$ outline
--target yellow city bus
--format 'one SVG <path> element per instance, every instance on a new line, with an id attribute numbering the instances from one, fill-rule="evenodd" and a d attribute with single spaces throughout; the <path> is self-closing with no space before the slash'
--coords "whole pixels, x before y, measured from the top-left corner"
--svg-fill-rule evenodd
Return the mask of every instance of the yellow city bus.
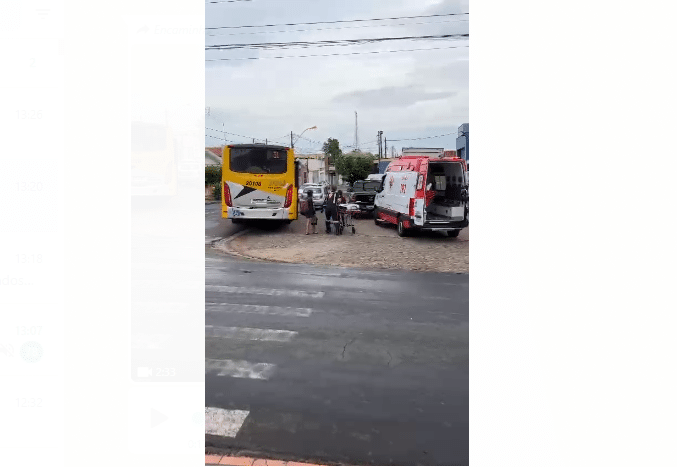
<path id="1" fill-rule="evenodd" d="M 223 150 L 222 183 L 222 217 L 231 219 L 236 223 L 249 220 L 264 220 L 289 222 L 298 218 L 297 170 L 293 149 L 282 146 L 258 144 L 238 144 L 225 146 Z"/>

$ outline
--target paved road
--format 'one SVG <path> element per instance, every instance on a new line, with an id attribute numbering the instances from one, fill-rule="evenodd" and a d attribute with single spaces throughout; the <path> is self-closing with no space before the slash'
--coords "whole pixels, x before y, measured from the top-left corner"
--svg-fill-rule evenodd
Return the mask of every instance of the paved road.
<path id="1" fill-rule="evenodd" d="M 267 455 L 346 464 L 407 465 L 468 465 L 468 275 L 388 272 L 241 261 L 218 255 L 206 248 L 206 382 L 207 446 L 244 449 Z"/>
<path id="2" fill-rule="evenodd" d="M 221 205 L 220 203 L 205 204 L 205 243 L 207 244 L 219 239 L 227 237 L 236 233 L 246 228 L 246 226 L 233 224 L 231 220 L 222 218 Z"/>

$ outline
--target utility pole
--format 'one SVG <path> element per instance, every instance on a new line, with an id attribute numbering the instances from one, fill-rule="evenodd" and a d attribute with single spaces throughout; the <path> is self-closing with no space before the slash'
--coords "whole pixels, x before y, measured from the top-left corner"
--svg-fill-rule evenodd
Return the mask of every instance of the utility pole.
<path id="1" fill-rule="evenodd" d="M 381 131 L 377 132 L 377 142 L 379 146 L 378 157 L 379 161 L 381 157 L 381 153 L 380 136 L 380 132 Z"/>
<path id="2" fill-rule="evenodd" d="M 293 150 L 294 145 L 293 147 L 293 132 L 294 131 L 290 132 L 290 145 Z"/>
<path id="3" fill-rule="evenodd" d="M 359 147 L 358 132 L 358 128 L 357 111 L 355 111 L 355 135 L 354 146 L 354 150 L 359 152 Z"/>
<path id="4" fill-rule="evenodd" d="M 387 138 L 385 138 L 384 141 L 384 157 L 387 158 Z"/>

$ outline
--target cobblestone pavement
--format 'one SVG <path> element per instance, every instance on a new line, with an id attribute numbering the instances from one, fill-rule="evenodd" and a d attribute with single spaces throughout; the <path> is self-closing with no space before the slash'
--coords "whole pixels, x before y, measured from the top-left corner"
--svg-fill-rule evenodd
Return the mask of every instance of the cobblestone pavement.
<path id="1" fill-rule="evenodd" d="M 286 262 L 352 267 L 469 273 L 469 228 L 463 229 L 458 238 L 449 238 L 440 233 L 430 232 L 415 233 L 411 236 L 402 238 L 398 236 L 394 225 L 377 226 L 372 219 L 359 219 L 355 221 L 356 234 L 346 233 L 340 236 L 326 234 L 324 230 L 324 215 L 319 213 L 318 234 L 305 235 L 305 219 L 300 219 L 280 228 L 264 230 L 253 227 L 245 234 L 234 239 L 225 245 L 226 240 L 216 243 L 215 248 L 225 250 L 229 249 L 250 258 Z"/>

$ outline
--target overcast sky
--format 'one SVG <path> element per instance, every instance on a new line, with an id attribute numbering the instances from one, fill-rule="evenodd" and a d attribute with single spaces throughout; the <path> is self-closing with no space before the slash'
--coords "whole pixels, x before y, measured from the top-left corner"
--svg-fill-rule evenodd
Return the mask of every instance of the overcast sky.
<path id="1" fill-rule="evenodd" d="M 388 152 L 393 145 L 398 152 L 403 146 L 455 148 L 455 132 L 460 124 L 468 122 L 468 90 L 469 42 L 466 37 L 440 40 L 404 40 L 345 46 L 297 48 L 280 50 L 206 50 L 206 104 L 210 111 L 206 119 L 206 146 L 223 145 L 223 134 L 209 129 L 216 129 L 248 137 L 225 135 L 229 143 L 252 142 L 251 138 L 275 140 L 288 146 L 290 131 L 298 134 L 308 127 L 318 126 L 302 135 L 316 142 L 300 139 L 294 144 L 298 152 L 321 152 L 321 143 L 331 137 L 338 139 L 346 152 L 351 150 L 355 137 L 355 110 L 358 114 L 358 136 L 361 150 L 377 153 L 376 136 L 380 129 L 388 142 Z M 469 12 L 467 1 L 451 0 L 345 0 L 338 2 L 327 0 L 254 0 L 206 5 L 205 28 L 384 18 Z M 206 30 L 206 45 L 298 42 L 453 34 L 467 34 L 469 30 L 469 15 L 327 24 Z M 358 55 L 277 59 L 267 57 L 374 52 Z M 440 138 L 405 141 L 394 140 L 442 135 L 454 133 Z M 390 53 L 384 51 L 439 48 L 445 49 Z M 260 58 L 255 60 L 208 60 L 227 59 Z"/>

